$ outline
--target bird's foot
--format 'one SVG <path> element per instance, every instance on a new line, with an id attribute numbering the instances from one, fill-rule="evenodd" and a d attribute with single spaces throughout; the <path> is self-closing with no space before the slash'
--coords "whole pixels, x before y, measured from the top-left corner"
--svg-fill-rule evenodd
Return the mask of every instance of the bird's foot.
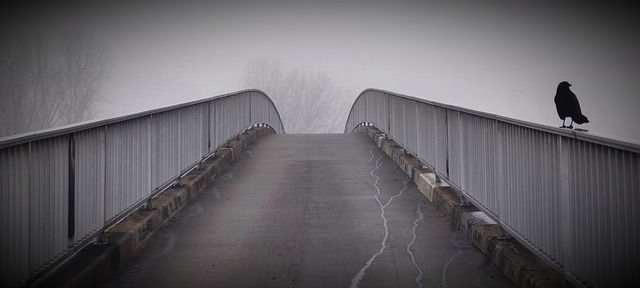
<path id="1" fill-rule="evenodd" d="M 572 129 L 575 128 L 571 125 L 566 128 Z"/>
<path id="2" fill-rule="evenodd" d="M 558 127 L 560 128 L 567 128 L 567 126 L 563 125 L 561 126 Z"/>

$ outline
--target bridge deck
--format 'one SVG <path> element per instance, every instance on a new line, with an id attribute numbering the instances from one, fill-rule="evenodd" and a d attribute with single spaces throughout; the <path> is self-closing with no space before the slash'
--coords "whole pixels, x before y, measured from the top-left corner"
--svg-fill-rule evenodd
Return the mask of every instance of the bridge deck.
<path id="1" fill-rule="evenodd" d="M 259 139 L 203 192 L 153 237 L 136 258 L 104 287 L 345 287 L 349 286 L 372 287 L 505 287 L 509 285 L 489 260 L 463 238 L 444 215 L 422 195 L 403 172 L 363 134 L 331 134 L 327 135 L 268 135 Z"/>

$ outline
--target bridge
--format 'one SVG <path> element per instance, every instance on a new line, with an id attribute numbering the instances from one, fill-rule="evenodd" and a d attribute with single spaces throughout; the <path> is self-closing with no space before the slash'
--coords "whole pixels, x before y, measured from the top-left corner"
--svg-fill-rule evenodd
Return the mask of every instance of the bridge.
<path id="1" fill-rule="evenodd" d="M 273 102 L 259 90 L 248 90 L 122 117 L 89 122 L 0 139 L 1 283 L 3 287 L 96 286 L 108 280 L 120 268 L 118 279 L 130 279 L 137 286 L 168 286 L 180 279 L 196 286 L 207 284 L 255 286 L 362 286 L 435 286 L 452 287 L 476 285 L 501 287 L 503 276 L 516 286 L 631 287 L 639 267 L 640 218 L 635 208 L 640 202 L 640 146 L 590 135 L 516 120 L 370 88 L 362 93 L 352 106 L 343 134 L 315 135 L 287 135 Z M 171 252 L 173 246 L 186 254 L 152 268 L 145 264 L 158 255 Z M 501 274 L 477 268 L 468 268 L 459 263 L 479 263 L 489 258 Z M 200 255 L 208 265 L 207 273 L 193 274 Z M 180 230 L 180 241 L 168 229 Z M 126 276 L 139 270 L 148 276 Z M 207 234 L 206 229 L 224 232 Z"/>

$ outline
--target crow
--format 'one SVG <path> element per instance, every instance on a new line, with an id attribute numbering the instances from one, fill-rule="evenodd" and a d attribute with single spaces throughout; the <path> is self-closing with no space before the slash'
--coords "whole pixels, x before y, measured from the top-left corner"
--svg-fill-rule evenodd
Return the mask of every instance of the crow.
<path id="1" fill-rule="evenodd" d="M 554 99 L 559 117 L 563 120 L 563 124 L 559 128 L 566 128 L 573 129 L 573 122 L 580 124 L 589 123 L 588 118 L 582 114 L 579 102 L 576 96 L 569 88 L 572 85 L 566 81 L 561 81 L 558 86 L 556 94 Z M 565 118 L 570 116 L 571 120 L 571 124 L 567 127 L 565 124 Z"/>

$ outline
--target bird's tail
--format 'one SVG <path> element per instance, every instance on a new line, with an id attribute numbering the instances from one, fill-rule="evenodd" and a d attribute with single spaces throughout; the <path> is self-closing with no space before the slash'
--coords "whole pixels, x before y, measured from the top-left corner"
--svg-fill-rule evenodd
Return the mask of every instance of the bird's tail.
<path id="1" fill-rule="evenodd" d="M 574 118 L 571 119 L 576 123 L 579 124 L 589 123 L 589 121 L 587 117 L 583 115 L 579 115 Z"/>

